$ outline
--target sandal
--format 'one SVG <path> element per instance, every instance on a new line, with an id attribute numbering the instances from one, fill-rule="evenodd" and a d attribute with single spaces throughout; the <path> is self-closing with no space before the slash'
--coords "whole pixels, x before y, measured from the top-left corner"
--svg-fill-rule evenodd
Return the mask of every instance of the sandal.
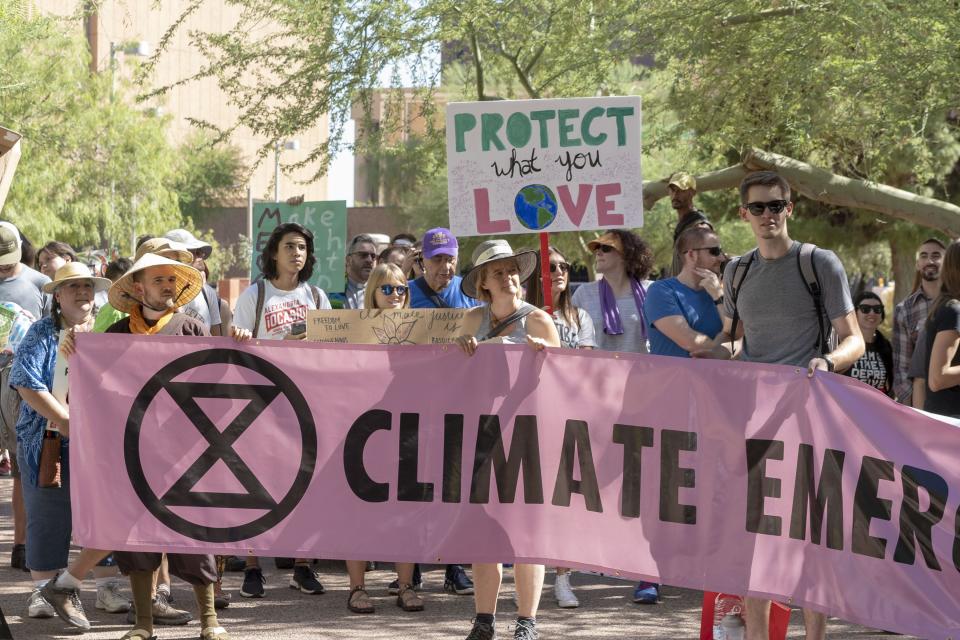
<path id="1" fill-rule="evenodd" d="M 412 586 L 408 584 L 400 584 L 396 603 L 404 612 L 416 612 L 424 610 L 424 606 L 423 599 L 417 594 Z"/>
<path id="2" fill-rule="evenodd" d="M 157 640 L 156 636 L 143 629 L 133 629 L 122 636 L 120 640 Z"/>
<path id="3" fill-rule="evenodd" d="M 375 610 L 369 595 L 362 584 L 356 587 L 350 592 L 347 605 L 349 610 L 354 613 L 361 614 L 367 614 L 374 613 Z"/>
<path id="4" fill-rule="evenodd" d="M 219 626 L 215 627 L 210 627 L 202 629 L 198 640 L 230 640 L 230 636 L 223 627 Z"/>

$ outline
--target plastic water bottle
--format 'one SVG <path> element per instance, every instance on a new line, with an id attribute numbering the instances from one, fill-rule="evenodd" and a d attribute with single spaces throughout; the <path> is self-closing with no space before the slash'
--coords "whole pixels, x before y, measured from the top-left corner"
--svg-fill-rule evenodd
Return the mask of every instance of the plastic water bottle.
<path id="1" fill-rule="evenodd" d="M 721 628 L 724 635 L 724 640 L 744 640 L 745 634 L 745 624 L 742 618 L 739 614 L 728 614 L 723 617 L 721 624 Z"/>
<path id="2" fill-rule="evenodd" d="M 740 596 L 732 594 L 722 593 L 718 593 L 715 599 L 713 615 L 713 640 L 726 640 L 726 636 L 722 626 L 722 622 L 725 616 L 732 614 L 740 618 L 744 609 L 744 601 Z"/>

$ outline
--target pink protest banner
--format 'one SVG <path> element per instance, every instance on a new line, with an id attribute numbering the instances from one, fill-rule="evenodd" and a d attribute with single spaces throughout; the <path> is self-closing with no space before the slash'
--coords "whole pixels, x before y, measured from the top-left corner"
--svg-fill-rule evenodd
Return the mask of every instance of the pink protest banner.
<path id="1" fill-rule="evenodd" d="M 483 345 L 472 359 L 450 346 L 358 346 L 272 342 L 240 347 L 228 340 L 83 334 L 71 362 L 71 479 L 75 538 L 81 545 L 109 549 L 260 553 L 286 556 L 441 562 L 527 561 L 597 570 L 692 588 L 774 597 L 875 627 L 933 638 L 953 638 L 960 625 L 960 547 L 956 528 L 960 491 L 960 432 L 953 426 L 895 404 L 868 387 L 839 376 L 819 372 L 812 380 L 796 368 L 566 350 L 537 353 L 524 346 Z"/>

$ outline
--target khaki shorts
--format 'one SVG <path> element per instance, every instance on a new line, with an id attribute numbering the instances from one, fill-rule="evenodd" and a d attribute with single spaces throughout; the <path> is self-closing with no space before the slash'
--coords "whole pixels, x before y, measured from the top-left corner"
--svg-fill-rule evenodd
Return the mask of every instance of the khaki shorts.
<path id="1" fill-rule="evenodd" d="M 13 477 L 19 477 L 19 469 L 16 456 L 17 445 L 16 430 L 16 425 L 19 415 L 21 401 L 18 392 L 7 385 L 12 367 L 12 361 L 8 361 L 0 370 L 0 450 L 5 449 L 9 450 Z M 4 354 L 5 358 L 9 359 L 8 355 Z"/>

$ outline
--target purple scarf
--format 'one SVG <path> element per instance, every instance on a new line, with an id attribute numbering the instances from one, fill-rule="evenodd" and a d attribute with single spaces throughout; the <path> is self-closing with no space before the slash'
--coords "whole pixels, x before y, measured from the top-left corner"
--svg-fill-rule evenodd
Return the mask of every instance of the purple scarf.
<path id="1" fill-rule="evenodd" d="M 612 289 L 605 279 L 601 278 L 599 282 L 600 303 L 603 320 L 603 330 L 606 335 L 622 335 L 624 332 L 619 310 Z M 646 340 L 647 334 L 646 320 L 643 311 L 645 299 L 645 292 L 641 284 L 638 280 L 631 278 L 631 287 L 641 323 L 641 336 Z"/>

